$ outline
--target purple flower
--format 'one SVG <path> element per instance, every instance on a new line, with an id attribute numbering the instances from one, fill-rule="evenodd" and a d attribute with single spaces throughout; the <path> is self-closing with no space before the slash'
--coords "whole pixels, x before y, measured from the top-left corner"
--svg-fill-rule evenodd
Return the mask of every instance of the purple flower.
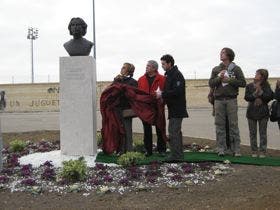
<path id="1" fill-rule="evenodd" d="M 22 179 L 21 184 L 28 186 L 33 186 L 37 183 L 36 182 L 35 180 L 31 178 L 28 178 L 23 180 Z"/>
<path id="2" fill-rule="evenodd" d="M 97 163 L 94 168 L 94 170 L 105 170 L 107 167 L 103 164 L 101 164 Z"/>
<path id="3" fill-rule="evenodd" d="M 202 162 L 198 163 L 198 164 L 201 170 L 208 170 L 212 167 L 213 163 L 209 162 Z"/>
<path id="4" fill-rule="evenodd" d="M 152 161 L 149 166 L 150 169 L 155 170 L 160 168 L 160 162 L 158 161 Z"/>
<path id="5" fill-rule="evenodd" d="M 94 185 L 95 186 L 103 184 L 103 181 L 100 179 L 96 177 L 93 178 L 88 181 L 90 185 Z"/>
<path id="6" fill-rule="evenodd" d="M 161 175 L 161 171 L 159 170 L 147 170 L 145 173 L 146 178 L 148 176 L 160 176 Z"/>
<path id="7" fill-rule="evenodd" d="M 3 184 L 8 182 L 9 180 L 10 179 L 6 176 L 0 176 L 0 184 Z"/>
<path id="8" fill-rule="evenodd" d="M 183 178 L 181 175 L 177 174 L 173 176 L 172 175 L 171 180 L 176 181 L 181 181 Z"/>
<path id="9" fill-rule="evenodd" d="M 155 183 L 157 181 L 157 177 L 155 176 L 147 176 L 146 179 L 147 182 L 151 183 Z"/>
<path id="10" fill-rule="evenodd" d="M 1 172 L 3 174 L 12 175 L 14 172 L 15 171 L 11 168 L 3 168 Z"/>
<path id="11" fill-rule="evenodd" d="M 25 147 L 24 150 L 23 149 L 20 153 L 20 156 L 23 156 L 29 154 L 29 149 L 28 151 Z"/>
<path id="12" fill-rule="evenodd" d="M 186 173 L 192 173 L 194 170 L 193 166 L 191 164 L 187 163 L 185 165 L 184 163 L 181 167 L 185 174 Z"/>
<path id="13" fill-rule="evenodd" d="M 143 172 L 140 170 L 141 169 L 135 166 L 131 166 L 127 168 L 126 173 L 127 177 L 131 178 L 132 179 L 138 179 L 142 176 Z"/>
<path id="14" fill-rule="evenodd" d="M 129 179 L 125 177 L 126 178 L 123 178 L 119 180 L 119 184 L 123 185 L 124 186 L 129 186 L 130 184 Z"/>
<path id="15" fill-rule="evenodd" d="M 13 153 L 13 154 L 7 156 L 7 167 L 9 168 L 13 168 L 17 166 L 19 166 L 19 164 L 18 155 Z"/>
<path id="16" fill-rule="evenodd" d="M 10 148 L 7 147 L 3 148 L 2 153 L 3 154 L 8 154 L 9 153 L 9 149 Z"/>
<path id="17" fill-rule="evenodd" d="M 50 180 L 54 180 L 55 178 L 55 174 L 56 176 L 54 169 L 50 167 L 46 167 L 43 172 L 41 176 L 43 178 L 41 179 Z"/>
<path id="18" fill-rule="evenodd" d="M 168 167 L 167 170 L 167 172 L 172 173 L 178 173 L 178 169 L 177 169 L 173 167 Z"/>
<path id="19" fill-rule="evenodd" d="M 107 176 L 104 176 L 103 180 L 106 182 L 112 182 L 113 181 L 113 177 L 109 175 L 105 175 Z"/>
<path id="20" fill-rule="evenodd" d="M 104 170 L 102 170 L 98 172 L 97 175 L 100 176 L 105 176 L 110 174 L 106 171 Z"/>
<path id="21" fill-rule="evenodd" d="M 30 164 L 26 164 L 28 165 L 23 165 L 20 170 L 20 172 L 21 176 L 27 177 L 31 175 L 32 173 L 32 165 Z"/>
<path id="22" fill-rule="evenodd" d="M 45 161 L 47 162 L 43 163 L 43 166 L 49 167 L 53 167 L 52 161 Z"/>
<path id="23" fill-rule="evenodd" d="M 64 185 L 69 184 L 69 181 L 68 180 L 63 178 L 64 179 L 59 180 L 58 183 L 60 185 Z"/>

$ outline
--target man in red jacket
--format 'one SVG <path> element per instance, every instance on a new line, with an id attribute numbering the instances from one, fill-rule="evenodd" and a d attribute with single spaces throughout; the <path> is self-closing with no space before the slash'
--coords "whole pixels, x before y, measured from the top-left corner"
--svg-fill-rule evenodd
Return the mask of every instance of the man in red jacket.
<path id="1" fill-rule="evenodd" d="M 158 73 L 158 64 L 155 60 L 151 60 L 147 62 L 146 69 L 146 73 L 138 79 L 138 88 L 156 97 L 156 91 L 159 90 L 163 91 L 165 81 L 165 77 L 162 75 Z M 152 137 L 152 125 L 147 123 L 147 122 L 142 121 L 144 130 L 144 144 L 146 151 L 146 156 L 151 156 L 152 154 L 152 148 L 153 144 Z M 160 155 L 165 155 L 166 149 L 166 143 L 162 136 L 162 134 L 160 130 L 156 125 L 157 141 L 157 149 Z M 162 100 L 160 111 L 161 109 L 164 117 L 164 104 Z M 165 126 L 165 121 L 164 123 Z M 165 120 L 165 116 L 164 119 Z"/>

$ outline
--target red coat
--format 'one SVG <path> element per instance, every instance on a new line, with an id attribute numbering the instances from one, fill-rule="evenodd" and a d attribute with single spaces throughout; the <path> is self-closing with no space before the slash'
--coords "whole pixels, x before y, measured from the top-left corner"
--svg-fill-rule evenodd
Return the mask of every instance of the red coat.
<path id="1" fill-rule="evenodd" d="M 146 92 L 153 95 L 157 89 L 159 87 L 161 91 L 164 89 L 165 80 L 165 76 L 161 75 L 162 74 L 157 73 L 155 78 L 150 88 L 149 85 L 146 75 L 146 74 L 140 77 L 138 81 L 138 88 L 145 91 Z"/>
<path id="2" fill-rule="evenodd" d="M 131 86 L 124 84 L 117 83 L 111 85 L 102 92 L 100 100 L 100 109 L 102 117 L 102 127 L 101 131 L 103 142 L 102 148 L 105 153 L 110 154 L 118 150 L 120 145 L 123 141 L 125 131 L 120 119 L 117 109 L 120 102 L 120 97 L 123 93 L 127 99 L 132 109 L 140 119 L 150 124 L 156 125 L 161 131 L 165 140 L 167 140 L 166 134 L 165 123 L 165 118 L 162 103 L 160 100 L 157 100 L 152 96 L 143 91 Z"/>

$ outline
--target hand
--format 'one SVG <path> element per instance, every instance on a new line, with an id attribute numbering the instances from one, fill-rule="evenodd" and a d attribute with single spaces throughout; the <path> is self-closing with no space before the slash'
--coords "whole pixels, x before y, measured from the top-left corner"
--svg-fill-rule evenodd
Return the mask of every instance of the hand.
<path id="1" fill-rule="evenodd" d="M 256 98 L 254 104 L 255 106 L 259 106 L 263 104 L 263 102 L 261 98 Z"/>
<path id="2" fill-rule="evenodd" d="M 156 97 L 157 99 L 161 98 L 162 94 L 162 91 L 157 91 L 156 93 Z"/>
<path id="3" fill-rule="evenodd" d="M 229 78 L 227 77 L 223 77 L 222 80 L 223 83 L 228 83 L 229 82 Z"/>
<path id="4" fill-rule="evenodd" d="M 227 70 L 223 70 L 219 73 L 219 77 L 223 79 L 225 75 L 226 71 Z"/>

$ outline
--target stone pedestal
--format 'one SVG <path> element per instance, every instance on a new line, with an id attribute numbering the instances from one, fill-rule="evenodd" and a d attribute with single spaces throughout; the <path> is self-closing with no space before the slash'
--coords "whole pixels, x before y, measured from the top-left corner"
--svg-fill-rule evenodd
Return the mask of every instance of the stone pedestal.
<path id="1" fill-rule="evenodd" d="M 75 155 L 82 156 L 95 155 L 97 151 L 96 130 L 96 63 L 92 56 L 76 56 L 72 57 L 61 57 L 60 60 L 60 134 L 61 155 Z"/>

